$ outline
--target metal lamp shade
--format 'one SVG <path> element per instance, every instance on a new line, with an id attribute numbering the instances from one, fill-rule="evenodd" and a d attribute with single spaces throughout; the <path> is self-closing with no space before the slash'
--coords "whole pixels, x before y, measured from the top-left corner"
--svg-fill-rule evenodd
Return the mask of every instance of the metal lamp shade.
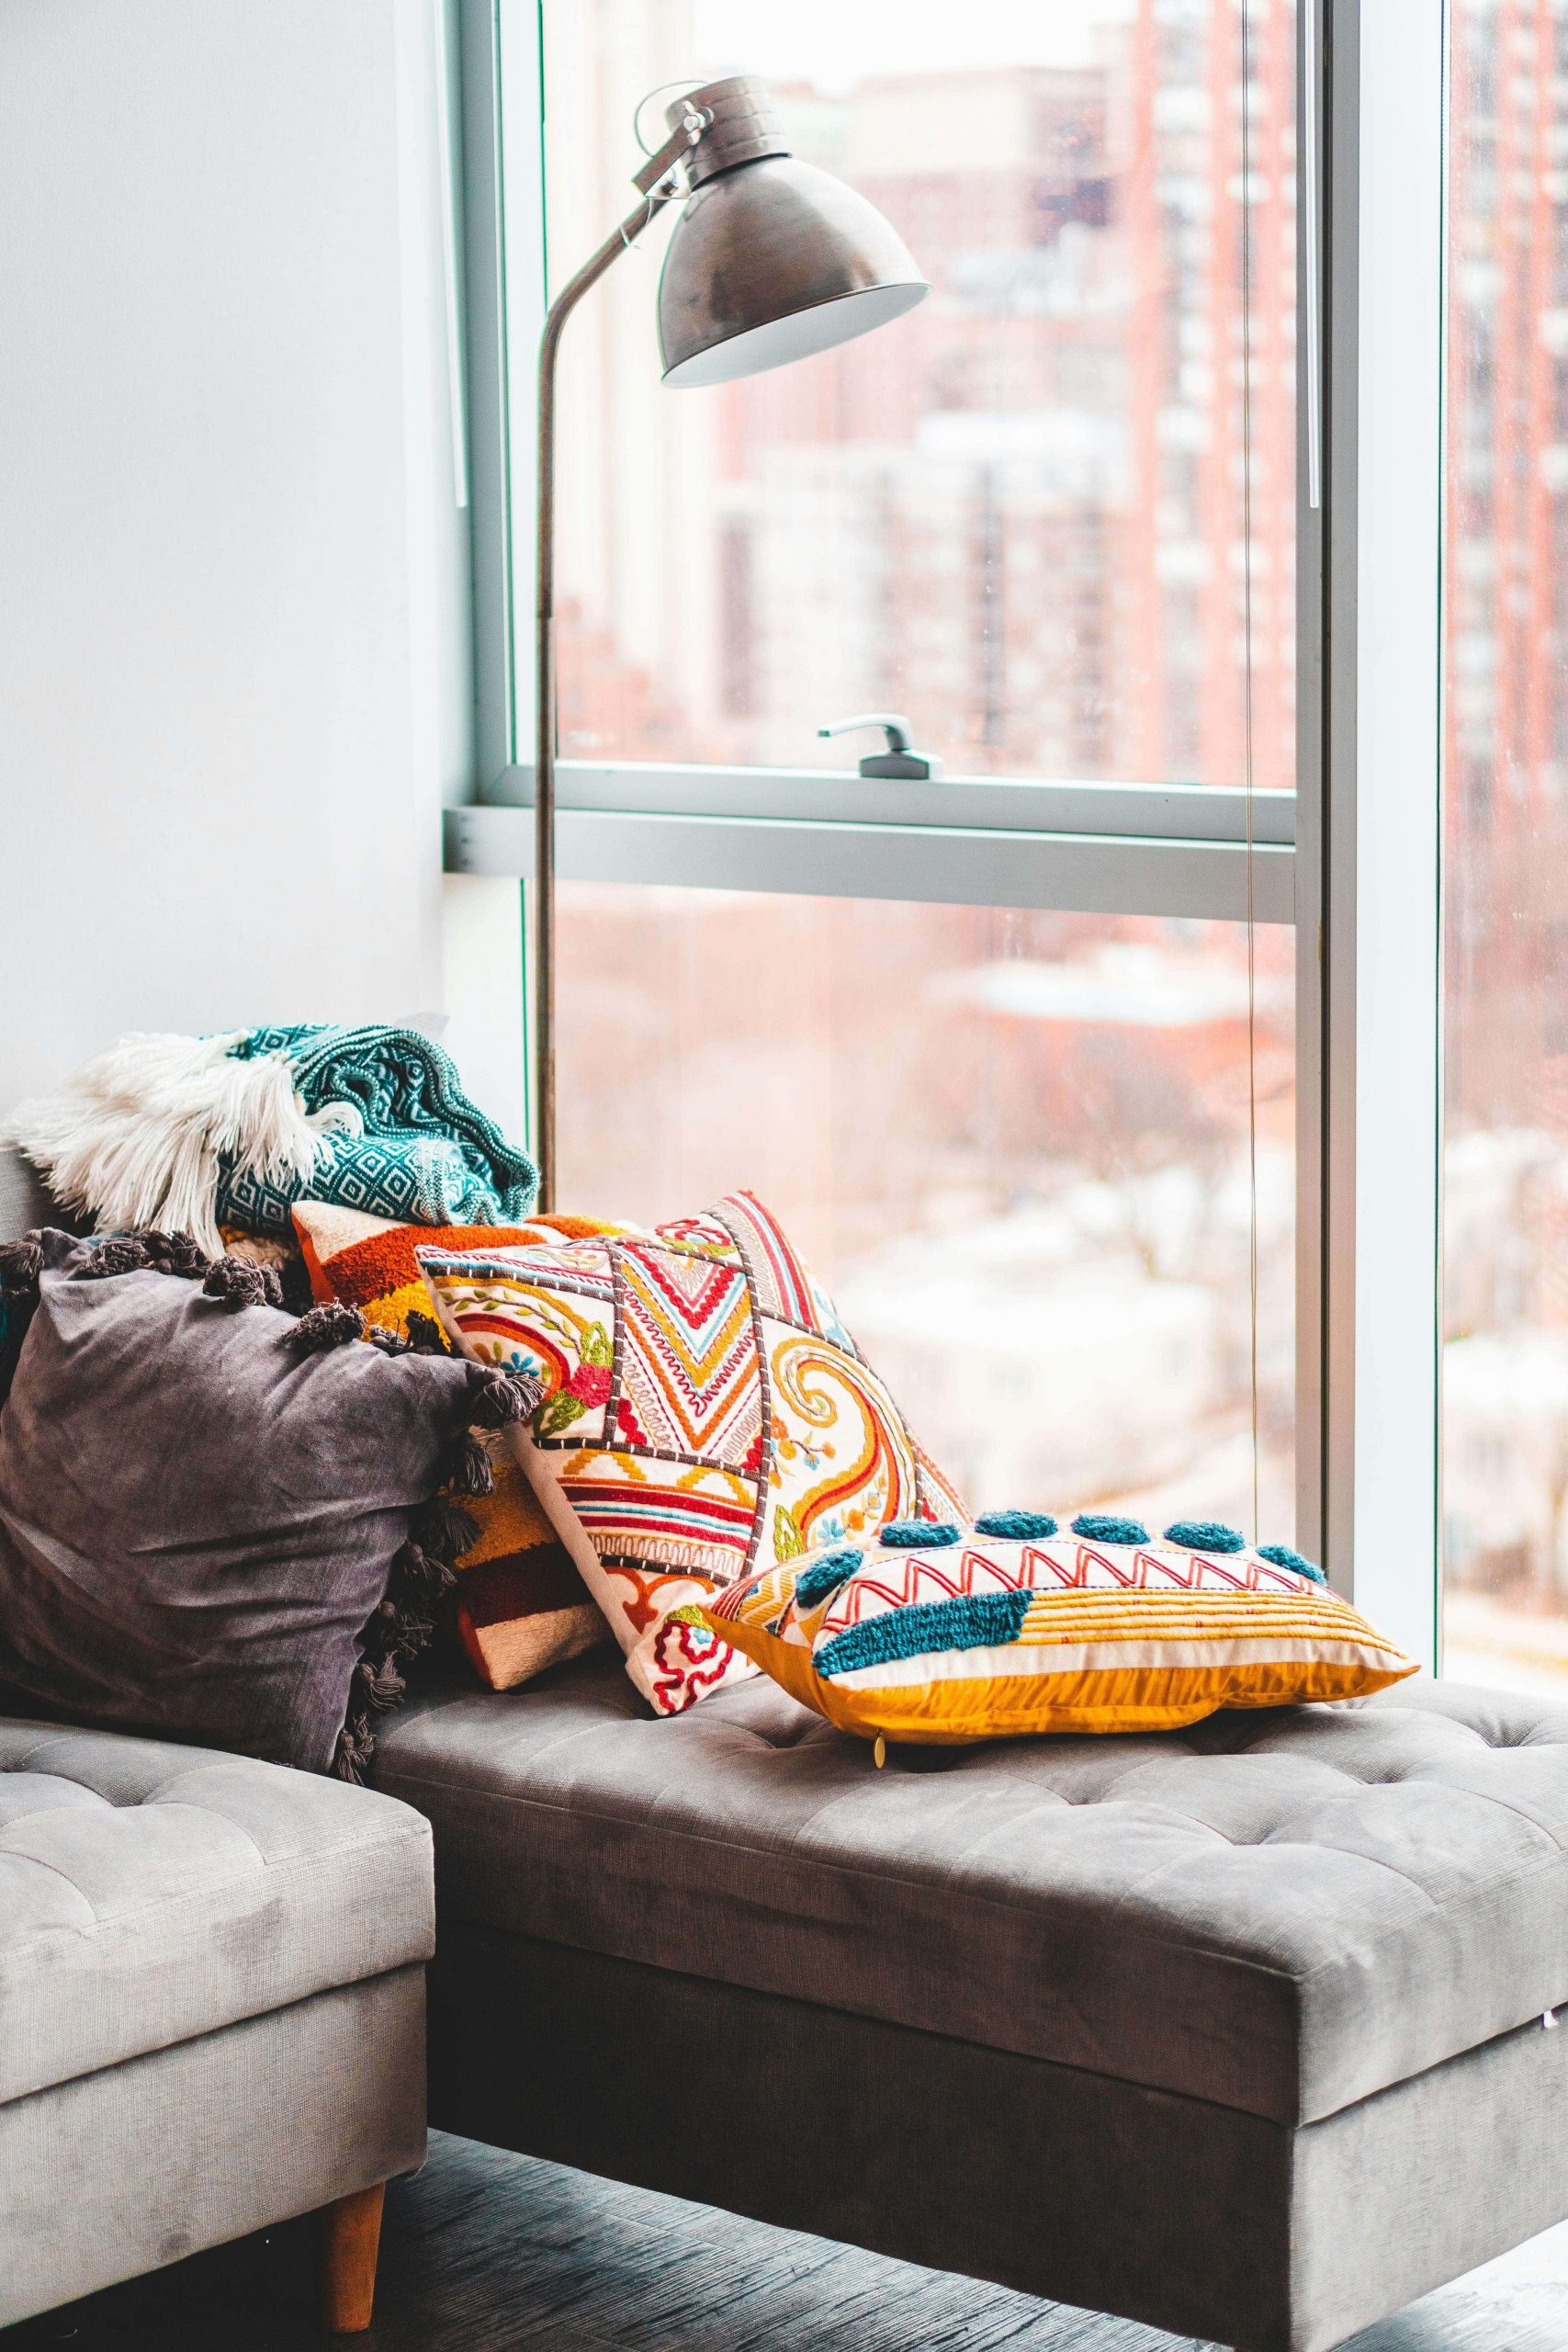
<path id="1" fill-rule="evenodd" d="M 719 170 L 695 187 L 670 240 L 659 288 L 659 326 L 666 384 L 677 389 L 732 381 L 823 351 L 884 324 L 913 308 L 930 289 L 901 238 L 871 203 L 829 173 L 777 152 Z"/>

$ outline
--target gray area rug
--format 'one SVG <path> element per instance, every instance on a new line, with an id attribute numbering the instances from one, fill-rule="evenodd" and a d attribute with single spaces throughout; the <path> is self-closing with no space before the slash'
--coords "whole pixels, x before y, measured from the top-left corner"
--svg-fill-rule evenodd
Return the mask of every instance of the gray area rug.
<path id="1" fill-rule="evenodd" d="M 424 2172 L 389 2194 L 374 2328 L 361 2342 L 368 2352 L 500 2352 L 548 2346 L 552 2352 L 1209 2352 L 1186 2339 L 929 2271 L 437 2134 Z M 341 2343 L 314 2325 L 310 2226 L 291 2223 L 25 2324 L 7 2333 L 6 2352 L 66 2343 L 80 2352 L 306 2352 Z M 1568 2345 L 1568 2223 L 1354 2339 L 1354 2352 L 1564 2352 Z"/>

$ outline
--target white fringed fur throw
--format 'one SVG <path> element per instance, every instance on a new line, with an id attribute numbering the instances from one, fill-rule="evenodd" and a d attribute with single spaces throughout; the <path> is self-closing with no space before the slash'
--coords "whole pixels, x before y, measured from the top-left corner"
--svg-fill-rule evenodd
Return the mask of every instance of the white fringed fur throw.
<path id="1" fill-rule="evenodd" d="M 6 1124 L 7 1131 L 65 1206 L 91 1215 L 101 1231 L 150 1227 L 190 1234 L 209 1255 L 223 1250 L 215 1215 L 220 1159 L 233 1160 L 276 1182 L 306 1178 L 316 1169 L 326 1133 L 346 1123 L 343 1105 L 308 1114 L 283 1055 L 234 1059 L 230 1051 L 248 1032 L 206 1037 L 130 1032 L 85 1066 L 57 1091 L 20 1105 Z"/>

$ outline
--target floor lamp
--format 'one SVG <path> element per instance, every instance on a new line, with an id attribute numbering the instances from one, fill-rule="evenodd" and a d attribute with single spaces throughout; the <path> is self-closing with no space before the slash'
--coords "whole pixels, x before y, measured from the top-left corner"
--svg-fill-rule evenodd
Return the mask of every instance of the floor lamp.
<path id="1" fill-rule="evenodd" d="M 715 385 L 781 366 L 842 343 L 908 311 L 929 290 L 904 243 L 874 206 L 833 176 L 792 156 L 765 85 L 741 75 L 694 89 L 666 109 L 671 135 L 634 176 L 642 199 L 555 298 L 546 316 L 539 355 L 537 478 L 535 1022 L 536 1031 L 535 1145 L 540 1170 L 540 1208 L 554 1207 L 556 1182 L 555 996 L 555 831 L 556 674 L 554 591 L 557 360 L 563 327 L 577 303 L 666 204 L 686 198 L 666 254 L 657 297 L 664 384 L 679 389 Z"/>

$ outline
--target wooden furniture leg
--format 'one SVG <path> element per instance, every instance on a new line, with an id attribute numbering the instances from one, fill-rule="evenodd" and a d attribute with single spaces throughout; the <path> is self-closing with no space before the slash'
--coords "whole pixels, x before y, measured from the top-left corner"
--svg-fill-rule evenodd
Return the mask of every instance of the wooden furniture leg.
<path id="1" fill-rule="evenodd" d="M 349 2334 L 367 2331 L 371 2321 L 385 2187 L 382 2183 L 336 2200 L 320 2211 L 316 2217 L 321 2324 L 333 2334 Z"/>

